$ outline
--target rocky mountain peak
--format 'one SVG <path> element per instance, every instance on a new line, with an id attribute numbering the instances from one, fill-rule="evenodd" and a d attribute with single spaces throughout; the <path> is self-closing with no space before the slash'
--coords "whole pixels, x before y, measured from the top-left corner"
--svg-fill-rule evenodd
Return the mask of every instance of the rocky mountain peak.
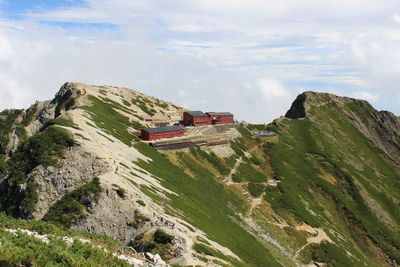
<path id="1" fill-rule="evenodd" d="M 373 108 L 373 106 L 364 100 L 338 96 L 332 94 L 307 91 L 297 96 L 297 97 L 284 117 L 291 119 L 309 118 L 314 121 L 323 108 L 327 109 L 334 113 L 338 117 L 349 121 L 363 134 L 371 140 L 374 144 L 382 149 L 396 164 L 400 164 L 400 121 L 399 117 L 388 111 L 379 111 Z"/>
<path id="2" fill-rule="evenodd" d="M 292 104 L 290 108 L 285 115 L 285 117 L 293 119 L 308 117 L 310 108 L 315 107 L 322 106 L 333 102 L 339 105 L 347 104 L 349 103 L 353 103 L 360 107 L 369 108 L 373 108 L 367 101 L 363 100 L 346 97 L 338 96 L 328 93 L 315 92 L 311 91 L 307 91 L 298 95 L 294 102 Z"/>

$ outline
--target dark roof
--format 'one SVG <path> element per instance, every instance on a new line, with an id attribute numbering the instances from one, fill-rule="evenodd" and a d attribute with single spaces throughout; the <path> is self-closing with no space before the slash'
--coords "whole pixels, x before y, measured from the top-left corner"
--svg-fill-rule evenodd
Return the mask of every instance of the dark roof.
<path id="1" fill-rule="evenodd" d="M 188 114 L 194 117 L 208 117 L 208 115 L 201 111 L 187 111 Z"/>
<path id="2" fill-rule="evenodd" d="M 211 116 L 215 115 L 222 116 L 233 116 L 233 114 L 229 112 L 207 112 L 208 115 Z"/>
<path id="3" fill-rule="evenodd" d="M 150 128 L 142 129 L 142 130 L 147 132 L 150 133 L 156 133 L 169 132 L 183 130 L 183 128 L 176 126 L 165 126 L 167 127 Z"/>

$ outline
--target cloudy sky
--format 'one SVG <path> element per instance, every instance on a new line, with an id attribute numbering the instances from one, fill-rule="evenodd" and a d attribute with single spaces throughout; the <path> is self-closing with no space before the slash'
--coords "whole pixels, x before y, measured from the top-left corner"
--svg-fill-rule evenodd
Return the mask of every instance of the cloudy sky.
<path id="1" fill-rule="evenodd" d="M 64 81 L 78 81 L 91 84 L 122 86 L 132 88 L 192 109 L 223 111 L 233 111 L 239 119 L 245 119 L 252 122 L 268 122 L 284 114 L 297 94 L 306 90 L 329 92 L 368 100 L 378 109 L 385 109 L 400 115 L 400 0 L 171 0 L 0 0 L 0 109 L 15 107 L 27 107 L 36 100 L 51 99 Z"/>

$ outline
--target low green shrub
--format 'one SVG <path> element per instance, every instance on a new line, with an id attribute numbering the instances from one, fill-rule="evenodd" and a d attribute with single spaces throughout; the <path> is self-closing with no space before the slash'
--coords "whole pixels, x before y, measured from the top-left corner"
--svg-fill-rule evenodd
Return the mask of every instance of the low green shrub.
<path id="1" fill-rule="evenodd" d="M 191 151 L 195 156 L 204 158 L 216 169 L 223 175 L 228 175 L 230 172 L 230 168 L 213 152 L 208 153 L 205 151 L 201 149 L 191 149 Z"/>
<path id="2" fill-rule="evenodd" d="M 334 267 L 337 266 L 354 266 L 355 262 L 345 254 L 347 253 L 333 244 L 326 242 L 324 242 L 318 245 L 312 245 L 311 248 L 311 256 L 314 261 L 319 262 L 323 262 L 329 265 Z"/>
<path id="3" fill-rule="evenodd" d="M 138 130 L 141 126 L 139 123 L 130 121 L 129 118 L 123 115 L 117 111 L 118 109 L 129 113 L 132 112 L 123 106 L 113 101 L 109 100 L 105 98 L 99 98 L 92 96 L 88 96 L 88 99 L 93 103 L 89 106 L 81 106 L 80 108 L 84 109 L 90 114 L 92 122 L 95 123 L 96 127 L 103 130 L 107 133 L 113 136 L 118 139 L 125 144 L 130 145 L 135 139 L 134 135 L 129 132 L 129 126 Z"/>
<path id="4" fill-rule="evenodd" d="M 234 141 L 231 141 L 231 145 L 230 147 L 235 151 L 236 155 L 240 156 L 244 156 L 244 152 L 243 151 L 240 147 L 238 143 Z"/>
<path id="5" fill-rule="evenodd" d="M 266 182 L 266 176 L 260 172 L 255 169 L 250 163 L 246 162 L 240 164 L 233 176 L 233 179 L 239 181 L 245 181 L 258 183 L 262 182 Z"/>
<path id="6" fill-rule="evenodd" d="M 251 134 L 249 130 L 246 128 L 242 126 L 241 125 L 238 129 L 237 127 L 238 130 L 242 135 L 243 136 L 246 138 L 253 140 L 254 138 Z"/>
<path id="7" fill-rule="evenodd" d="M 57 118 L 55 119 L 51 119 L 46 122 L 41 128 L 40 130 L 41 132 L 45 130 L 50 126 L 56 125 L 73 128 L 79 130 L 79 127 L 74 123 L 70 120 L 63 118 Z"/>
<path id="8" fill-rule="evenodd" d="M 225 255 L 221 252 L 204 244 L 200 243 L 195 243 L 192 247 L 197 253 L 214 257 L 224 260 L 233 264 L 233 266 L 246 266 L 244 265 L 236 259 L 232 257 Z"/>
<path id="9" fill-rule="evenodd" d="M 23 127 L 24 126 L 28 126 L 34 119 L 36 114 L 37 114 L 38 110 L 38 106 L 39 105 L 35 104 L 29 108 L 26 113 L 22 122 Z"/>
<path id="10" fill-rule="evenodd" d="M 171 250 L 172 246 L 172 241 L 174 237 L 166 233 L 160 229 L 157 229 L 154 233 L 150 235 L 142 233 L 136 236 L 128 245 L 133 247 L 136 251 L 141 252 L 149 252 L 155 254 L 159 254 L 164 260 L 168 260 L 172 258 Z"/>
<path id="11" fill-rule="evenodd" d="M 135 98 L 137 99 L 132 99 L 132 104 L 137 106 L 144 112 L 150 116 L 154 116 L 156 112 L 154 109 L 149 109 L 147 106 L 146 102 L 148 103 L 149 101 L 147 99 L 139 97 Z"/>
<path id="12" fill-rule="evenodd" d="M 172 243 L 174 237 L 166 233 L 162 230 L 161 229 L 157 229 L 154 234 L 154 241 L 159 244 L 163 244 Z"/>
<path id="13" fill-rule="evenodd" d="M 115 187 L 114 190 L 115 190 L 119 197 L 124 198 L 125 198 L 125 189 L 121 188 L 119 185 L 113 184 L 113 187 Z"/>
<path id="14" fill-rule="evenodd" d="M 156 105 L 162 108 L 167 108 L 168 106 L 168 104 L 166 103 L 162 103 L 157 99 L 155 103 Z"/>
<path id="15" fill-rule="evenodd" d="M 141 200 L 137 200 L 136 202 L 140 205 L 142 206 L 146 206 L 145 202 Z"/>
<path id="16" fill-rule="evenodd" d="M 8 172 L 8 163 L 7 165 L 5 156 L 0 154 L 0 177 L 5 176 Z"/>
<path id="17" fill-rule="evenodd" d="M 262 131 L 266 129 L 266 125 L 264 124 L 249 124 L 247 127 L 249 130 Z"/>
<path id="18" fill-rule="evenodd" d="M 87 209 L 93 202 L 97 203 L 100 196 L 102 190 L 100 184 L 99 178 L 95 177 L 92 181 L 66 194 L 58 201 L 52 206 L 46 214 L 43 219 L 45 221 L 52 222 L 60 225 L 66 228 L 70 228 L 73 224 L 86 217 L 86 213 Z"/>
<path id="19" fill-rule="evenodd" d="M 127 107 L 131 107 L 132 104 L 126 100 L 124 98 L 122 101 L 124 105 L 129 106 Z"/>
<path id="20" fill-rule="evenodd" d="M 101 248 L 94 247 L 92 244 L 87 244 L 77 241 L 69 245 L 59 238 L 51 237 L 51 242 L 47 244 L 36 238 L 20 232 L 16 235 L 0 229 L 0 266 L 98 266 L 100 262 L 102 266 L 131 266 L 126 262 L 112 256 L 111 252 L 106 252 Z"/>
<path id="21" fill-rule="evenodd" d="M 228 157 L 224 158 L 225 162 L 232 168 L 233 168 L 238 158 L 239 157 L 235 154 L 232 155 Z"/>
<path id="22" fill-rule="evenodd" d="M 36 184 L 32 182 L 28 182 L 27 185 L 25 192 L 24 198 L 21 202 L 21 209 L 27 212 L 32 212 L 34 209 L 39 199 L 38 200 L 37 186 Z"/>
<path id="23" fill-rule="evenodd" d="M 265 189 L 265 185 L 256 183 L 249 183 L 247 187 L 248 189 L 248 190 L 252 196 L 257 197 L 261 196 Z"/>
<path id="24" fill-rule="evenodd" d="M 193 249 L 198 253 L 205 255 L 217 257 L 216 256 L 215 250 L 212 249 L 208 246 L 200 243 L 196 243 L 193 245 Z"/>
<path id="25" fill-rule="evenodd" d="M 256 156 L 252 155 L 250 158 L 250 160 L 252 163 L 261 167 L 265 167 L 265 165 L 263 161 Z"/>
<path id="26" fill-rule="evenodd" d="M 125 198 L 125 190 L 121 188 L 118 188 L 116 191 L 118 195 L 122 198 Z"/>

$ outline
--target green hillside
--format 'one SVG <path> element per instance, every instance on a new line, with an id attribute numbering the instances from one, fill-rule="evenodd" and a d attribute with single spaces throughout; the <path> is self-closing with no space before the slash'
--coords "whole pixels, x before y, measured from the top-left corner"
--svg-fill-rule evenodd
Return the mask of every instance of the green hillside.
<path id="1" fill-rule="evenodd" d="M 137 138 L 140 129 L 149 123 L 149 116 L 167 116 L 181 112 L 175 105 L 124 88 L 100 87 L 66 83 L 52 102 L 40 103 L 27 110 L 8 110 L 0 113 L 0 209 L 5 214 L 0 214 L 0 266 L 26 265 L 41 266 L 47 262 L 52 266 L 122 266 L 128 264 L 114 257 L 110 252 L 129 246 L 137 250 L 134 256 L 141 258 L 144 253 L 159 254 L 162 259 L 174 266 L 207 266 L 214 264 L 221 266 L 298 266 L 302 264 L 315 264 L 331 266 L 398 266 L 400 258 L 400 118 L 389 112 L 378 112 L 368 102 L 321 93 L 306 92 L 298 96 L 285 116 L 267 125 L 237 124 L 227 128 L 236 138 L 226 138 L 230 141 L 216 150 L 211 147 L 193 148 L 177 151 L 158 151 Z M 47 244 L 20 231 L 16 235 L 8 230 L 20 228 L 48 236 L 51 242 Z M 78 241 L 68 246 L 61 237 L 86 238 L 103 249 Z M 109 237 L 70 229 L 77 229 L 109 234 Z M 258 137 L 253 131 L 268 131 L 267 137 Z M 7 216 L 35 220 L 18 220 Z"/>
<path id="2" fill-rule="evenodd" d="M 400 236 L 399 232 L 400 212 L 397 204 L 400 199 L 400 171 L 389 155 L 375 145 L 353 123 L 348 114 L 369 116 L 364 106 L 355 107 L 355 103 L 339 103 L 328 98 L 318 105 L 309 107 L 307 117 L 294 119 L 286 118 L 265 126 L 250 125 L 246 128 L 238 128 L 244 137 L 231 144 L 236 153 L 232 158 L 235 162 L 239 158 L 244 159 L 233 175 L 233 181 L 244 191 L 248 191 L 254 197 L 263 196 L 262 203 L 251 212 L 250 216 L 265 230 L 301 262 L 307 263 L 311 261 L 327 263 L 331 266 L 379 266 L 399 263 Z M 249 211 L 248 201 L 232 187 L 221 185 L 213 173 L 221 174 L 221 162 L 211 162 L 206 155 L 202 160 L 198 155 L 205 154 L 193 150 L 189 153 L 172 153 L 165 159 L 145 145 L 140 144 L 136 147 L 145 154 L 153 159 L 152 163 L 140 163 L 143 168 L 163 179 L 161 183 L 178 194 L 179 198 L 171 195 L 171 206 L 185 212 L 185 217 L 209 235 L 213 239 L 230 248 L 250 265 L 260 266 L 264 264 L 271 265 L 270 257 L 278 258 L 282 257 L 282 253 L 266 242 L 252 240 L 246 241 L 246 232 L 235 226 L 235 221 L 243 220 Z M 300 231 L 295 227 L 304 223 L 314 228 L 320 228 L 325 230 L 330 240 L 317 244 L 306 244 L 306 238 L 311 236 Z M 249 131 L 253 129 L 273 131 L 277 134 L 276 138 L 254 138 Z M 276 223 L 268 224 L 273 216 L 285 221 L 286 227 L 276 227 Z M 263 179 L 278 179 L 278 187 L 267 186 Z M 268 249 L 272 254 L 257 252 L 259 249 Z M 184 173 L 185 168 L 192 173 L 193 178 Z M 293 261 L 285 259 L 285 265 L 293 265 Z M 223 230 L 236 234 L 228 237 Z M 233 220 L 235 211 L 241 215 Z M 242 152 L 250 152 L 250 156 L 244 156 Z M 210 225 L 209 220 L 219 222 Z M 365 121 L 374 119 L 363 117 Z M 182 169 L 175 168 L 172 162 Z M 207 215 L 206 220 L 200 215 Z M 270 211 L 265 207 L 272 207 Z"/>
<path id="3" fill-rule="evenodd" d="M 66 231 L 54 225 L 40 221 L 33 221 L 19 220 L 8 217 L 0 212 L 0 266 L 97 266 L 100 264 L 103 266 L 130 266 L 126 261 L 119 260 L 110 253 L 103 250 L 114 251 L 122 245 L 108 237 L 84 232 L 72 231 Z M 47 244 L 41 240 L 33 236 L 17 231 L 15 235 L 6 229 L 23 230 L 28 230 L 39 234 L 47 236 L 50 242 Z M 63 238 L 73 238 L 77 240 L 70 245 L 63 240 Z M 92 243 L 86 243 L 78 240 L 89 240 Z"/>
<path id="4" fill-rule="evenodd" d="M 364 119 L 370 121 L 374 118 L 361 107 L 355 107 L 356 102 L 342 103 L 329 99 L 309 108 L 307 117 L 292 119 L 286 118 L 275 122 L 266 128 L 277 133 L 279 139 L 274 142 L 263 142 L 264 152 L 273 170 L 275 178 L 281 181 L 275 189 L 266 191 L 265 200 L 270 203 L 274 211 L 287 221 L 304 222 L 314 227 L 329 229 L 328 234 L 332 242 L 308 247 L 301 252 L 300 256 L 304 263 L 311 260 L 327 263 L 331 266 L 378 266 L 394 264 L 400 262 L 400 209 L 398 204 L 400 199 L 400 169 L 386 153 L 371 142 L 354 124 L 348 114 L 357 116 L 361 113 L 367 114 Z M 254 141 L 259 145 L 261 140 Z"/>

